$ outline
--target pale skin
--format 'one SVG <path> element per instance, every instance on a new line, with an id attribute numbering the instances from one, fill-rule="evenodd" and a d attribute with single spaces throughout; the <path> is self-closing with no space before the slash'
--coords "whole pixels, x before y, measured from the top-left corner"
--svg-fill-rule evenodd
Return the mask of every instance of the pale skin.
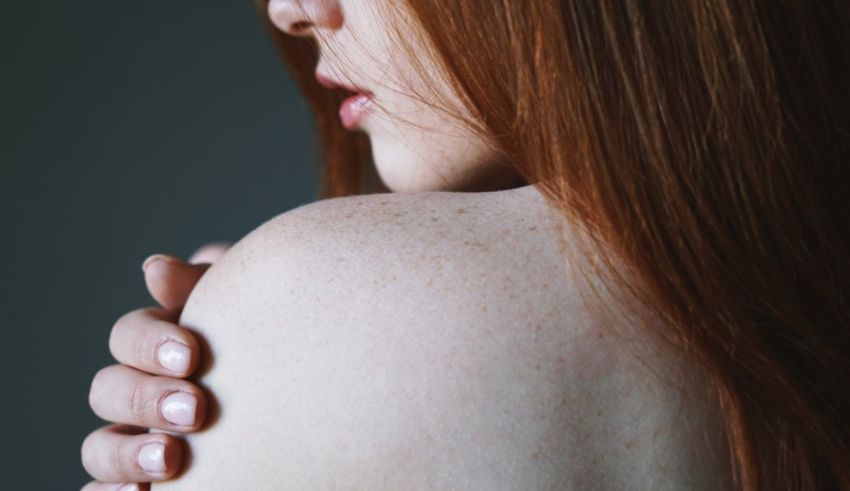
<path id="1" fill-rule="evenodd" d="M 504 189 L 507 176 L 493 171 L 498 158 L 484 143 L 438 134 L 422 137 L 429 124 L 451 125 L 423 111 L 417 132 L 372 115 L 361 126 L 371 139 L 379 173 L 395 193 L 324 200 L 273 218 L 233 246 L 215 245 L 201 249 L 186 262 L 170 256 L 146 262 L 145 281 L 158 306 L 135 310 L 117 320 L 108 344 L 118 364 L 103 369 L 93 379 L 89 403 L 96 414 L 113 423 L 91 433 L 82 446 L 83 467 L 95 478 L 84 490 L 144 489 L 150 481 L 160 489 L 721 489 L 728 483 L 716 406 L 705 396 L 704 382 L 688 362 L 645 334 L 614 307 L 607 315 L 598 308 L 617 305 L 610 295 L 587 300 L 588 286 L 569 275 L 585 258 L 566 259 L 557 239 L 572 240 L 577 232 L 550 211 L 534 186 Z M 279 28 L 296 36 L 323 30 L 325 41 L 343 44 L 354 29 L 377 50 L 386 48 L 365 29 L 364 0 L 302 0 L 303 12 L 286 1 L 270 1 L 269 16 Z M 410 114 L 416 103 L 376 90 L 386 106 Z M 377 68 L 363 64 L 357 82 L 383 76 Z M 319 63 L 331 73 L 342 71 L 330 56 Z M 204 389 L 186 379 L 200 367 Z M 354 48 L 346 53 L 357 63 L 360 54 Z M 187 436 L 187 447 L 175 435 Z"/>

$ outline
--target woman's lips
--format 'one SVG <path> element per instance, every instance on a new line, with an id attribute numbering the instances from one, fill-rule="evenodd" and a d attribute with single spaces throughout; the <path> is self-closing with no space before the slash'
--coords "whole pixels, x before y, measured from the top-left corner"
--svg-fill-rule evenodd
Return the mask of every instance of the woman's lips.
<path id="1" fill-rule="evenodd" d="M 339 116 L 344 127 L 350 130 L 357 128 L 361 120 L 367 113 L 373 102 L 371 94 L 359 93 L 346 98 L 342 103 L 339 110 Z"/>
<path id="2" fill-rule="evenodd" d="M 355 93 L 343 101 L 340 106 L 339 111 L 340 120 L 345 128 L 350 129 L 356 129 L 362 119 L 367 113 L 373 102 L 373 94 L 366 90 L 337 81 L 323 74 L 316 72 L 316 78 L 320 84 L 329 89 L 342 89 Z"/>

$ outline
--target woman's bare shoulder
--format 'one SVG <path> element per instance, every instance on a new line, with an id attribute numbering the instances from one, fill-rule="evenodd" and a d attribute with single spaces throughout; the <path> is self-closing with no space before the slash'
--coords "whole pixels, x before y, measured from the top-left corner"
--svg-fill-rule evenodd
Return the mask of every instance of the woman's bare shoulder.
<path id="1" fill-rule="evenodd" d="M 253 285 L 261 285 L 267 293 L 284 292 L 293 287 L 293 277 L 304 278 L 301 288 L 345 297 L 334 299 L 335 308 L 344 308 L 349 302 L 376 301 L 390 302 L 419 301 L 414 310 L 433 309 L 444 314 L 447 307 L 456 307 L 455 313 L 479 316 L 502 315 L 509 309 L 531 322 L 535 311 L 549 319 L 557 318 L 553 311 L 569 294 L 565 262 L 558 240 L 558 232 L 539 195 L 530 187 L 517 190 L 486 193 L 457 193 L 443 192 L 366 195 L 323 200 L 293 209 L 266 222 L 236 244 L 211 270 L 199 286 L 202 290 L 215 279 L 218 286 L 237 291 L 251 291 Z"/>
<path id="2" fill-rule="evenodd" d="M 209 270 L 190 297 L 180 322 L 205 336 L 213 362 L 202 380 L 218 400 L 221 418 L 210 430 L 190 437 L 194 463 L 185 477 L 161 489 L 199 489 L 211 483 L 223 489 L 276 489 L 284 485 L 297 489 L 518 489 L 587 488 L 604 475 L 613 489 L 648 484 L 654 476 L 695 479 L 693 444 L 672 422 L 680 408 L 674 391 L 647 380 L 641 368 L 603 337 L 606 325 L 584 305 L 559 246 L 559 229 L 536 190 L 526 189 L 493 193 L 427 193 L 361 196 L 319 201 L 271 219 L 238 243 Z M 699 412 L 687 411 L 687 426 L 705 428 Z"/>
<path id="3" fill-rule="evenodd" d="M 237 244 L 210 269 L 190 296 L 180 322 L 205 336 L 212 364 L 202 378 L 217 400 L 221 417 L 207 432 L 190 436 L 194 464 L 182 479 L 156 489 L 189 489 L 205 483 L 240 484 L 243 489 L 272 489 L 285 483 L 294 489 L 335 489 L 337 479 L 359 489 L 545 489 L 564 477 L 564 441 L 545 438 L 564 423 L 559 416 L 564 397 L 563 371 L 576 360 L 564 361 L 560 325 L 569 307 L 554 300 L 567 282 L 551 272 L 557 253 L 545 240 L 531 240 L 541 229 L 506 197 L 427 193 L 340 198 L 306 205 L 268 221 Z M 253 468 L 251 476 L 233 472 L 234 459 Z M 258 462 L 258 453 L 277 457 Z"/>
<path id="4" fill-rule="evenodd" d="M 273 250 L 304 245 L 325 259 L 340 253 L 347 257 L 359 253 L 365 258 L 374 256 L 398 259 L 405 257 L 418 257 L 429 252 L 444 258 L 465 256 L 464 261 L 476 256 L 490 259 L 499 254 L 519 256 L 534 252 L 536 257 L 546 252 L 558 254 L 557 244 L 545 251 L 540 251 L 538 246 L 552 244 L 554 230 L 551 213 L 544 205 L 542 198 L 532 186 L 514 190 L 480 193 L 437 192 L 376 194 L 327 199 L 299 207 L 271 219 L 247 237 L 252 244 Z"/>

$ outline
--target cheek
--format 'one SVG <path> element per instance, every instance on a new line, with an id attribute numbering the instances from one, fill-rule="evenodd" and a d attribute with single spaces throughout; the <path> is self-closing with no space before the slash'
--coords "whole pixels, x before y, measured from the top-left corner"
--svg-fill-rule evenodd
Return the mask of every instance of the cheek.
<path id="1" fill-rule="evenodd" d="M 415 98 L 401 93 L 394 93 L 381 99 L 380 104 L 376 109 L 374 124 L 370 124 L 367 130 L 370 136 L 381 137 L 380 141 L 385 143 L 394 141 L 407 152 L 418 157 L 418 160 L 431 163 L 445 161 L 456 161 L 460 159 L 462 163 L 486 150 L 486 145 L 481 137 L 464 126 L 462 122 L 444 111 Z"/>

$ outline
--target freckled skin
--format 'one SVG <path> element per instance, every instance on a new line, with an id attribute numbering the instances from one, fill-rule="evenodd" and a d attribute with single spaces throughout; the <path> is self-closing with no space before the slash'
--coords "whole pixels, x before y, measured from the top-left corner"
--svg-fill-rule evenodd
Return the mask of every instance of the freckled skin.
<path id="1" fill-rule="evenodd" d="M 609 296 L 587 305 L 582 284 L 572 279 L 557 242 L 556 228 L 537 191 L 530 187 L 500 193 L 436 193 L 338 198 L 303 207 L 266 223 L 239 243 L 208 271 L 186 305 L 181 322 L 205 336 L 215 363 L 201 381 L 216 395 L 221 416 L 210 430 L 188 437 L 194 460 L 182 479 L 152 486 L 157 490 L 234 489 L 492 490 L 581 489 L 722 489 L 723 467 L 714 441 L 701 435 L 719 434 L 710 406 L 700 394 L 700 380 L 682 361 L 636 333 L 620 312 L 599 310 L 616 304 Z M 695 397 L 683 398 L 678 386 L 688 387 Z M 388 220 L 401 212 L 404 221 Z"/>

